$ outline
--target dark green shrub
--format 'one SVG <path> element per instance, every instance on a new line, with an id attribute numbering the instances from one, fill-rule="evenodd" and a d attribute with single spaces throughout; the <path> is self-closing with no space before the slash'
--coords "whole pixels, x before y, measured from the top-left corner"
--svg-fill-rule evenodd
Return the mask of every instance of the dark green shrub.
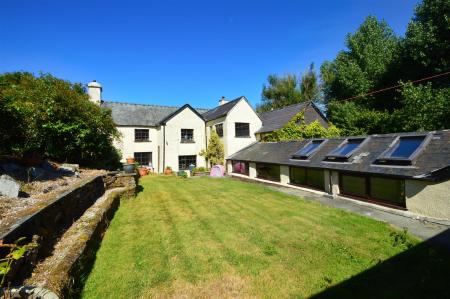
<path id="1" fill-rule="evenodd" d="M 205 172 L 206 170 L 206 168 L 204 167 L 197 167 L 193 169 L 192 172 L 194 173 Z"/>
<path id="2" fill-rule="evenodd" d="M 57 161 L 72 162 L 87 166 L 109 168 L 117 168 L 120 158 L 112 143 L 114 138 L 120 136 L 113 122 L 110 111 L 90 102 L 84 87 L 80 84 L 74 84 L 54 77 L 48 74 L 42 74 L 38 76 L 24 72 L 0 74 L 0 135 L 2 139 L 0 146 L 0 154 L 20 157 L 28 153 L 34 153 Z"/>
<path id="3" fill-rule="evenodd" d="M 186 172 L 187 171 L 182 170 L 180 171 L 178 171 L 177 175 L 180 177 L 185 178 L 189 177 L 188 176 Z"/>

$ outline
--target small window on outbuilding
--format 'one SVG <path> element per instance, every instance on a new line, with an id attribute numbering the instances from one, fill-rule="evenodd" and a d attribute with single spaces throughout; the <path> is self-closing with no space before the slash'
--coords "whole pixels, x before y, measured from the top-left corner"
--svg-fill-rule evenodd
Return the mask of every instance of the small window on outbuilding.
<path id="1" fill-rule="evenodd" d="M 314 189 L 325 190 L 324 170 L 320 169 L 307 168 L 299 167 L 295 167 L 291 166 L 289 169 L 290 184 L 309 187 Z"/>
<path id="2" fill-rule="evenodd" d="M 298 159 L 303 160 L 307 159 L 313 155 L 314 153 L 318 151 L 321 146 L 325 143 L 325 140 L 320 139 L 322 140 L 313 140 L 308 143 L 301 149 L 295 153 L 292 157 L 294 159 Z"/>
<path id="3" fill-rule="evenodd" d="M 339 175 L 339 186 L 340 194 L 357 199 L 361 199 L 366 201 L 379 203 L 387 206 L 405 208 L 405 185 L 403 179 L 379 176 L 373 176 L 366 174 L 357 174 L 341 172 Z"/>
<path id="4" fill-rule="evenodd" d="M 232 161 L 232 172 L 235 173 L 246 175 L 249 175 L 249 164 L 248 162 L 240 161 Z"/>
<path id="5" fill-rule="evenodd" d="M 387 150 L 380 155 L 376 162 L 378 164 L 411 165 L 414 158 L 416 157 L 429 141 L 431 139 L 431 135 L 416 135 L 414 136 L 401 136 L 397 137 Z"/>
<path id="6" fill-rule="evenodd" d="M 280 165 L 275 164 L 261 163 L 256 163 L 256 167 L 257 177 L 260 178 L 275 181 L 280 181 Z"/>
<path id="7" fill-rule="evenodd" d="M 368 138 L 351 138 L 347 139 L 343 142 L 336 148 L 326 155 L 326 160 L 330 161 L 341 162 L 349 161 L 348 160 L 354 152 L 358 150 L 361 146 Z"/>

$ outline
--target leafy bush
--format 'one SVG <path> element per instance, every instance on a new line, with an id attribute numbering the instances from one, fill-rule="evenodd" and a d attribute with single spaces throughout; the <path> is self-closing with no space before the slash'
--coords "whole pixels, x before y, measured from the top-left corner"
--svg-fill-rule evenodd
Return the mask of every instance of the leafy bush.
<path id="1" fill-rule="evenodd" d="M 187 171 L 182 170 L 180 171 L 178 171 L 177 175 L 180 177 L 185 178 L 189 177 L 188 176 L 186 172 Z"/>
<path id="2" fill-rule="evenodd" d="M 7 249 L 8 252 L 4 258 L 0 258 L 0 288 L 6 284 L 6 279 L 8 274 L 11 270 L 13 263 L 22 258 L 26 254 L 28 250 L 36 246 L 36 245 L 32 243 L 24 245 L 18 245 L 25 240 L 25 236 L 17 240 L 12 244 L 7 244 L 3 243 L 3 240 L 0 240 L 0 248 Z"/>
<path id="3" fill-rule="evenodd" d="M 197 167 L 192 170 L 193 173 L 204 172 L 206 171 L 206 168 L 204 167 Z"/>
<path id="4" fill-rule="evenodd" d="M 42 74 L 38 76 L 24 72 L 0 74 L 0 134 L 2 138 L 0 145 L 0 154 L 19 156 L 31 153 L 59 161 L 73 162 L 95 167 L 103 167 L 116 168 L 119 164 L 120 157 L 113 145 L 113 139 L 119 136 L 109 110 L 90 102 L 84 87 L 80 84 L 75 84 L 56 78 L 49 74 Z"/>
<path id="5" fill-rule="evenodd" d="M 323 127 L 318 120 L 315 121 L 307 125 L 304 120 L 304 114 L 305 113 L 301 112 L 296 115 L 282 128 L 264 136 L 262 141 L 276 141 L 299 140 L 311 138 L 328 137 L 335 137 L 340 135 L 340 130 L 330 123 L 328 128 Z"/>
<path id="6" fill-rule="evenodd" d="M 204 156 L 209 162 L 210 165 L 223 165 L 224 163 L 224 155 L 225 155 L 223 143 L 221 141 L 215 129 L 212 129 L 207 148 L 199 153 L 199 155 Z"/>

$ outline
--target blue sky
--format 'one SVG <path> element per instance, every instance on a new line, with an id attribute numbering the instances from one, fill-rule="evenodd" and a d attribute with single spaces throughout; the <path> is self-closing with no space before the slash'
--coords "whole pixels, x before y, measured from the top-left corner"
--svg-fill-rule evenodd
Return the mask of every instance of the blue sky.
<path id="1" fill-rule="evenodd" d="M 96 78 L 103 86 L 103 99 L 126 102 L 177 105 L 188 103 L 196 107 L 214 107 L 222 95 L 230 99 L 244 94 L 254 105 L 260 101 L 262 87 L 269 73 L 282 74 L 292 72 L 299 74 L 313 61 L 318 69 L 323 60 L 332 60 L 344 47 L 345 35 L 356 30 L 366 16 L 370 14 L 387 21 L 397 34 L 403 35 L 418 0 L 306 1 L 243 1 L 42 1 L 3 0 L 0 10 L 0 72 L 23 70 L 34 72 L 47 72 L 70 81 L 86 83 Z"/>

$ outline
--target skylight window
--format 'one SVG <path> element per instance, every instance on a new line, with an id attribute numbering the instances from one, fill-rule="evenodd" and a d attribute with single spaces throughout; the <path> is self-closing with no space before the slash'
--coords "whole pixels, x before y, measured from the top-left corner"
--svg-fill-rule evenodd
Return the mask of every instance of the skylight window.
<path id="1" fill-rule="evenodd" d="M 364 138 L 353 138 L 351 139 L 347 139 L 342 143 L 335 149 L 330 152 L 326 157 L 327 160 L 338 161 L 342 161 L 342 160 L 346 161 L 361 145 L 366 139 Z"/>
<path id="2" fill-rule="evenodd" d="M 404 158 L 406 159 L 410 157 L 417 149 L 423 141 L 425 137 L 426 136 L 415 136 L 417 137 L 400 138 L 400 140 L 397 146 L 390 156 L 392 158 Z"/>
<path id="3" fill-rule="evenodd" d="M 301 149 L 295 153 L 292 157 L 294 159 L 307 159 L 313 154 L 318 151 L 318 150 L 320 147 L 325 141 L 326 140 L 312 140 Z"/>
<path id="4" fill-rule="evenodd" d="M 383 153 L 379 157 L 376 162 L 379 164 L 393 164 L 408 165 L 412 164 L 412 160 L 419 154 L 421 150 L 428 142 L 430 138 L 425 135 L 417 135 L 415 136 L 403 136 L 397 137 L 388 149 Z"/>

